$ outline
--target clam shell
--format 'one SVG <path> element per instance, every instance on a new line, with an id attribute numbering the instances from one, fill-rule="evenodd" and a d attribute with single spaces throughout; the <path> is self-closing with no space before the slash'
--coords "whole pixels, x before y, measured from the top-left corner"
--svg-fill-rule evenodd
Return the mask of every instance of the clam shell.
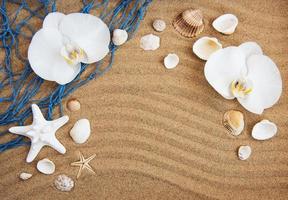
<path id="1" fill-rule="evenodd" d="M 55 171 L 55 165 L 52 161 L 47 158 L 45 158 L 43 159 L 38 161 L 37 166 L 38 171 L 42 172 L 41 173 L 49 175 L 49 174 L 53 174 Z"/>
<path id="2" fill-rule="evenodd" d="M 167 55 L 164 59 L 164 65 L 167 69 L 171 69 L 175 68 L 178 64 L 179 62 L 179 58 L 177 54 L 171 53 Z"/>
<path id="3" fill-rule="evenodd" d="M 276 124 L 273 123 L 268 120 L 262 120 L 255 125 L 252 130 L 252 137 L 257 140 L 267 140 L 275 136 L 277 132 L 277 128 Z"/>
<path id="4" fill-rule="evenodd" d="M 72 99 L 67 102 L 67 107 L 69 110 L 73 112 L 74 111 L 76 111 L 80 110 L 81 106 L 80 102 L 79 101 L 75 99 Z"/>
<path id="5" fill-rule="evenodd" d="M 166 25 L 165 21 L 160 19 L 156 19 L 155 21 L 154 19 L 153 25 L 152 23 L 154 30 L 155 30 L 159 32 L 161 32 L 165 30 L 166 26 Z"/>
<path id="6" fill-rule="evenodd" d="M 235 136 L 236 136 L 240 135 L 244 128 L 244 116 L 242 112 L 235 110 L 230 110 L 226 112 L 223 117 L 223 123 L 224 127 L 228 130 L 228 132 Z"/>
<path id="7" fill-rule="evenodd" d="M 86 142 L 90 136 L 91 132 L 90 123 L 88 119 L 80 119 L 75 123 L 73 127 L 70 131 L 70 135 L 74 141 L 76 143 L 81 144 Z"/>
<path id="8" fill-rule="evenodd" d="M 235 15 L 231 14 L 225 14 L 220 16 L 213 21 L 212 26 L 219 32 L 228 35 L 233 34 L 238 24 L 238 19 Z"/>
<path id="9" fill-rule="evenodd" d="M 200 59 L 204 60 L 208 60 L 209 56 L 216 51 L 222 48 L 222 44 L 219 42 L 217 38 L 211 37 L 201 37 L 201 38 L 197 40 L 194 44 L 192 49 L 195 55 L 196 54 Z"/>
<path id="10" fill-rule="evenodd" d="M 204 28 L 203 17 L 202 13 L 200 10 L 188 9 L 181 13 L 174 19 L 172 24 L 176 31 L 177 31 L 182 35 L 190 38 L 198 35 L 202 32 Z"/>
<path id="11" fill-rule="evenodd" d="M 55 179 L 54 184 L 56 188 L 57 189 L 64 192 L 67 192 L 72 190 L 74 186 L 74 180 L 69 177 L 63 174 L 60 175 L 56 177 L 58 178 Z"/>
<path id="12" fill-rule="evenodd" d="M 114 44 L 118 46 L 123 44 L 127 41 L 128 37 L 128 34 L 126 30 L 119 29 L 115 29 L 113 32 L 113 35 L 112 40 Z"/>
<path id="13" fill-rule="evenodd" d="M 247 145 L 248 146 L 240 146 L 238 150 L 238 156 L 240 160 L 245 160 L 249 158 L 252 152 L 252 151 L 251 147 Z"/>
<path id="14" fill-rule="evenodd" d="M 158 36 L 151 34 L 150 34 L 143 36 L 140 40 L 140 47 L 145 50 L 155 50 L 159 48 L 160 46 L 160 38 Z"/>
<path id="15" fill-rule="evenodd" d="M 19 177 L 21 178 L 19 179 L 26 180 L 32 177 L 32 174 L 24 172 L 22 172 Z"/>

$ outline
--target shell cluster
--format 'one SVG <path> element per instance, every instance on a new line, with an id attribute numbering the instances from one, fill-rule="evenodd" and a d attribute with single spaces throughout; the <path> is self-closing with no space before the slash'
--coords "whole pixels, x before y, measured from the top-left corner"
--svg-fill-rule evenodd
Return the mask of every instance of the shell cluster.
<path id="1" fill-rule="evenodd" d="M 67 192 L 72 190 L 74 186 L 74 180 L 69 177 L 63 174 L 58 176 L 57 177 L 54 182 L 54 184 L 56 188 L 57 189 L 64 192 Z"/>
<path id="2" fill-rule="evenodd" d="M 244 116 L 242 112 L 235 110 L 230 110 L 226 112 L 225 113 L 223 117 L 223 123 L 224 127 L 228 130 L 228 132 L 235 136 L 236 136 L 240 135 L 244 128 Z"/>
<path id="3" fill-rule="evenodd" d="M 176 31 L 177 31 L 182 35 L 189 38 L 199 35 L 202 32 L 204 28 L 203 16 L 201 10 L 197 9 L 197 10 L 192 9 L 188 9 L 178 15 L 173 21 L 173 23 L 172 23 Z"/>

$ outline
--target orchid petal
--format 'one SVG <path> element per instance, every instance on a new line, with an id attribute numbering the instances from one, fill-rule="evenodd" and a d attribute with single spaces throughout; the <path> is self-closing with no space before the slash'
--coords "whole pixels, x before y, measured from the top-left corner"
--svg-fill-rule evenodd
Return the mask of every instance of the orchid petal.
<path id="1" fill-rule="evenodd" d="M 241 105 L 251 112 L 258 114 L 262 113 L 264 109 L 272 107 L 279 99 L 281 95 L 282 91 L 282 82 L 281 75 L 276 65 L 269 57 L 262 55 L 252 55 L 247 59 L 248 74 L 247 78 L 253 82 L 253 91 L 245 98 L 238 99 Z"/>
<path id="2" fill-rule="evenodd" d="M 49 13 L 45 18 L 43 22 L 43 28 L 54 28 L 58 29 L 59 25 L 61 21 L 65 16 L 65 14 L 58 12 L 51 12 L 53 13 Z"/>
<path id="3" fill-rule="evenodd" d="M 65 84 L 73 80 L 77 75 L 80 71 L 80 64 L 75 66 L 69 65 L 61 55 L 60 51 L 63 45 L 63 38 L 61 33 L 57 29 L 49 28 L 43 28 L 38 31 L 33 37 L 28 50 L 28 57 L 31 67 L 36 74 L 42 78 L 46 80 L 55 81 L 60 84 Z"/>
<path id="4" fill-rule="evenodd" d="M 82 63 L 91 63 L 96 62 L 104 58 L 109 52 L 110 34 L 109 28 L 107 26 L 101 19 L 95 16 L 89 14 L 81 13 L 71 13 L 73 14 L 66 15 L 60 23 L 59 28 L 60 32 L 66 36 L 72 41 L 76 43 L 81 49 L 83 49 L 86 54 L 87 58 Z"/>
<path id="5" fill-rule="evenodd" d="M 233 99 L 234 97 L 230 90 L 230 86 L 233 81 L 241 78 L 241 74 L 246 74 L 247 70 L 245 62 L 245 56 L 239 48 L 231 46 L 233 47 L 226 47 L 228 48 L 221 49 L 213 53 L 206 62 L 204 70 L 205 76 L 210 85 L 220 94 L 227 99 Z"/>
<path id="6" fill-rule="evenodd" d="M 258 55 L 258 54 L 262 55 L 263 53 L 263 52 L 260 46 L 255 42 L 246 42 L 239 45 L 240 50 L 241 49 L 242 50 L 246 57 L 246 59 L 250 56 L 255 54 Z"/>

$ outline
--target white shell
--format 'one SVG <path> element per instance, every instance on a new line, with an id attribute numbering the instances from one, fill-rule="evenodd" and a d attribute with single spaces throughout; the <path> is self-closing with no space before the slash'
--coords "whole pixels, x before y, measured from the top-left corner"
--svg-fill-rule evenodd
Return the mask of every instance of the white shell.
<path id="1" fill-rule="evenodd" d="M 55 179 L 54 184 L 56 188 L 57 189 L 64 192 L 67 192 L 72 190 L 74 186 L 74 180 L 69 177 L 63 174 L 61 175 L 60 175 Z"/>
<path id="2" fill-rule="evenodd" d="M 222 45 L 218 40 L 217 38 L 211 37 L 202 37 L 196 41 L 193 46 L 193 51 L 199 58 L 204 60 L 208 60 L 209 56 L 216 51 L 220 49 L 222 49 Z"/>
<path id="3" fill-rule="evenodd" d="M 167 55 L 164 59 L 164 66 L 168 69 L 172 69 L 176 67 L 178 65 L 179 61 L 179 56 L 178 58 L 177 54 L 171 53 Z"/>
<path id="4" fill-rule="evenodd" d="M 28 173 L 22 172 L 19 177 L 21 178 L 19 179 L 26 180 L 32 177 L 32 174 Z"/>
<path id="5" fill-rule="evenodd" d="M 148 34 L 148 35 L 143 36 L 140 41 L 140 47 L 145 50 L 155 50 L 159 48 L 160 46 L 160 38 L 157 36 L 152 34 Z"/>
<path id="6" fill-rule="evenodd" d="M 128 34 L 126 30 L 119 29 L 115 29 L 113 32 L 113 35 L 112 40 L 114 44 L 118 46 L 123 44 L 127 41 L 128 37 Z"/>
<path id="7" fill-rule="evenodd" d="M 71 111 L 76 111 L 80 110 L 81 106 L 80 102 L 79 101 L 75 99 L 70 99 L 72 100 L 69 100 L 67 104 L 67 108 Z"/>
<path id="8" fill-rule="evenodd" d="M 38 161 L 37 166 L 38 171 L 42 172 L 41 173 L 49 175 L 49 174 L 53 174 L 55 171 L 55 164 L 50 160 L 46 158 L 43 159 Z"/>
<path id="9" fill-rule="evenodd" d="M 220 16 L 213 21 L 212 26 L 219 32 L 228 35 L 233 34 L 238 24 L 238 19 L 235 15 L 231 14 L 225 14 Z"/>
<path id="10" fill-rule="evenodd" d="M 73 127 L 70 131 L 70 135 L 74 141 L 76 143 L 81 144 L 87 141 L 90 135 L 91 131 L 90 127 L 90 123 L 88 119 L 80 119 L 75 123 Z"/>
<path id="11" fill-rule="evenodd" d="M 252 137 L 257 140 L 267 140 L 275 136 L 277 132 L 277 128 L 276 124 L 273 123 L 268 120 L 262 120 L 255 125 L 252 130 Z"/>
<path id="12" fill-rule="evenodd" d="M 238 150 L 238 156 L 240 160 L 245 160 L 249 158 L 252 152 L 252 150 L 250 146 L 240 146 Z"/>
<path id="13" fill-rule="evenodd" d="M 155 19 L 153 23 L 153 27 L 156 31 L 160 32 L 164 31 L 166 27 L 166 25 L 165 21 L 160 19 L 156 19 L 156 21 Z"/>

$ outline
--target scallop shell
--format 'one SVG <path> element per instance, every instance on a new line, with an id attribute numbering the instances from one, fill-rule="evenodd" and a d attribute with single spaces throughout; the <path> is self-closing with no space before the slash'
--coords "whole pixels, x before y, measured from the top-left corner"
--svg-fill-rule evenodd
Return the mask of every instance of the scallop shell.
<path id="1" fill-rule="evenodd" d="M 202 13 L 200 10 L 188 9 L 178 15 L 173 21 L 173 23 L 172 23 L 175 29 L 176 30 L 182 35 L 190 38 L 198 35 L 202 32 L 204 28 L 203 17 Z"/>
<path id="2" fill-rule="evenodd" d="M 166 25 L 165 21 L 160 19 L 156 19 L 156 21 L 155 19 L 153 23 L 153 27 L 156 31 L 160 32 L 164 31 L 166 27 Z"/>
<path id="3" fill-rule="evenodd" d="M 244 128 L 244 116 L 242 112 L 234 110 L 230 110 L 226 112 L 223 117 L 223 124 L 226 129 L 233 135 L 236 136 L 240 135 Z"/>
<path id="4" fill-rule="evenodd" d="M 143 36 L 140 40 L 140 47 L 145 50 L 155 50 L 159 48 L 160 46 L 160 38 L 158 36 L 151 34 L 150 34 Z"/>
<path id="5" fill-rule="evenodd" d="M 231 14 L 225 14 L 220 16 L 213 21 L 212 26 L 219 32 L 228 35 L 233 34 L 238 24 L 238 19 L 235 15 Z"/>
<path id="6" fill-rule="evenodd" d="M 222 49 L 222 45 L 218 40 L 217 38 L 211 37 L 202 37 L 196 41 L 193 46 L 193 51 L 199 58 L 204 60 L 208 60 L 209 56 L 216 51 L 220 49 Z"/>
<path id="7" fill-rule="evenodd" d="M 249 158 L 252 152 L 252 151 L 251 147 L 247 145 L 248 146 L 240 146 L 238 150 L 238 156 L 240 160 L 245 160 Z"/>
<path id="8" fill-rule="evenodd" d="M 72 190 L 74 186 L 74 180 L 69 177 L 63 174 L 58 176 L 57 177 L 54 182 L 54 184 L 56 188 L 57 189 L 64 192 L 67 192 Z"/>
<path id="9" fill-rule="evenodd" d="M 74 111 L 80 110 L 81 106 L 80 102 L 79 101 L 75 99 L 72 99 L 68 101 L 67 106 L 68 109 L 73 112 Z"/>
<path id="10" fill-rule="evenodd" d="M 126 30 L 119 29 L 115 29 L 113 32 L 113 35 L 112 40 L 114 44 L 118 46 L 123 44 L 127 41 L 128 37 L 128 34 Z"/>
<path id="11" fill-rule="evenodd" d="M 268 120 L 262 120 L 255 125 L 252 130 L 252 137 L 257 140 L 267 140 L 275 136 L 277 132 L 277 128 L 276 124 L 273 123 Z"/>
<path id="12" fill-rule="evenodd" d="M 164 59 L 164 65 L 167 69 L 171 69 L 175 68 L 178 64 L 179 62 L 179 58 L 177 54 L 171 53 L 167 55 Z"/>
<path id="13" fill-rule="evenodd" d="M 26 180 L 32 177 L 32 174 L 24 172 L 22 172 L 19 177 L 21 178 L 19 179 Z"/>
<path id="14" fill-rule="evenodd" d="M 46 158 L 43 159 L 39 161 L 38 160 L 37 167 L 38 171 L 42 172 L 41 173 L 49 175 L 49 174 L 53 174 L 55 171 L 55 164 L 50 160 Z"/>
<path id="15" fill-rule="evenodd" d="M 86 142 L 90 136 L 91 132 L 90 123 L 88 119 L 80 119 L 75 123 L 73 127 L 70 131 L 70 135 L 74 141 L 76 143 L 81 144 Z"/>

